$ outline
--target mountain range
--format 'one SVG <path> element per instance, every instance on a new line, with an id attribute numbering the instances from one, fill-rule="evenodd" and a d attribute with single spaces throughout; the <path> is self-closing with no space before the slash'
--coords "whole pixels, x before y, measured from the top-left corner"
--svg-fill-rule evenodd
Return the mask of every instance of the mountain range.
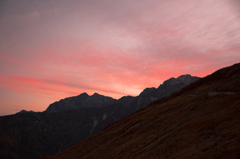
<path id="1" fill-rule="evenodd" d="M 60 153 L 66 149 L 100 131 L 105 127 L 124 118 L 134 112 L 148 105 L 156 100 L 167 96 L 179 90 L 193 82 L 199 79 L 199 77 L 193 77 L 190 75 L 183 75 L 176 78 L 171 78 L 167 80 L 157 88 L 147 88 L 141 92 L 139 96 L 134 97 L 130 96 L 125 96 L 117 100 L 110 97 L 103 96 L 96 93 L 90 96 L 86 93 L 83 93 L 77 96 L 66 98 L 51 104 L 49 106 L 44 112 L 32 112 L 22 111 L 14 115 L 4 116 L 0 117 L 0 158 L 11 158 L 30 159 L 39 158 L 48 155 L 54 156 Z"/>
<path id="2" fill-rule="evenodd" d="M 45 159 L 76 159 L 74 158 L 89 159 L 101 158 L 108 159 L 141 159 L 146 158 L 157 159 L 174 158 L 178 159 L 187 158 L 212 158 L 217 159 L 236 158 L 240 158 L 240 77 L 240 63 L 219 70 L 195 82 L 165 98 L 158 100 L 126 117 L 125 118 L 106 127 L 101 131 L 82 141 L 54 157 L 46 156 Z M 148 93 L 155 89 L 150 89 Z"/>

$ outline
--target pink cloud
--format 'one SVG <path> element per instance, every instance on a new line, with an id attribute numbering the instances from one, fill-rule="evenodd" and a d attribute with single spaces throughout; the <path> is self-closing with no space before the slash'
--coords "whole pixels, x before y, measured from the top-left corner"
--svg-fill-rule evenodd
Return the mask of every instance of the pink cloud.
<path id="1" fill-rule="evenodd" d="M 138 56 L 137 54 L 126 54 L 125 52 L 117 53 L 115 49 L 107 48 L 95 45 L 94 43 L 88 42 L 83 47 L 83 49 L 76 47 L 72 44 L 69 47 L 74 50 L 71 54 L 64 56 L 51 53 L 54 52 L 54 47 L 49 50 L 40 51 L 46 53 L 38 55 L 37 59 L 30 63 L 36 63 L 36 67 L 18 59 L 17 64 L 25 69 L 29 67 L 37 72 L 33 77 L 31 74 L 21 75 L 11 75 L 6 78 L 1 78 L 2 83 L 7 87 L 11 88 L 11 90 L 21 92 L 33 92 L 37 94 L 42 94 L 42 96 L 51 96 L 57 99 L 63 98 L 64 96 L 71 96 L 79 94 L 83 92 L 90 92 L 90 94 L 97 92 L 119 97 L 123 95 L 138 95 L 143 88 L 148 87 L 156 87 L 165 80 L 171 77 L 176 77 L 180 75 L 189 73 L 203 76 L 207 73 L 200 70 L 205 67 L 203 64 L 204 62 L 214 60 L 214 54 L 219 55 L 224 55 L 224 52 L 220 53 L 220 51 L 210 52 L 209 53 L 213 59 L 207 59 L 203 54 L 194 52 L 194 56 L 189 56 L 188 51 L 190 49 L 179 49 L 177 54 L 170 51 L 164 53 L 168 56 L 164 56 L 165 59 L 161 59 L 161 55 L 157 55 L 153 58 L 147 55 Z M 126 87 L 133 87 L 128 93 L 126 89 L 120 89 Z M 209 73 L 215 70 L 211 69 L 206 71 Z M 14 59 L 11 60 L 15 63 Z M 50 55 L 47 58 L 46 55 Z M 238 50 L 233 50 L 234 52 Z"/>

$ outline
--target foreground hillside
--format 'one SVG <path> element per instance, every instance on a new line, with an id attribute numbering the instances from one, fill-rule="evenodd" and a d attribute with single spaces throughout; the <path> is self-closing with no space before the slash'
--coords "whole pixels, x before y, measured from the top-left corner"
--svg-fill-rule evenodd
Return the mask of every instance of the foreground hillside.
<path id="1" fill-rule="evenodd" d="M 141 109 L 120 121 L 109 126 L 103 130 L 89 138 L 79 143 L 53 158 L 58 159 L 72 158 L 91 159 L 99 158 L 110 159 L 114 158 L 116 159 L 129 158 L 133 159 L 140 158 L 226 158 L 240 158 L 240 80 L 240 63 L 235 65 L 219 70 L 211 75 L 197 81 L 178 92 L 166 98 L 156 101 L 149 106 Z"/>

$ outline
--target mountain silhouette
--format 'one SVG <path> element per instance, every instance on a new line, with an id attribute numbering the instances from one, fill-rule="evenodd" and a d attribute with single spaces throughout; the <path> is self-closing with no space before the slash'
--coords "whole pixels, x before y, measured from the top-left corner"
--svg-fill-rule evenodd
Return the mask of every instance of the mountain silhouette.
<path id="1" fill-rule="evenodd" d="M 132 159 L 149 158 L 153 159 L 166 158 L 219 158 L 223 159 L 230 158 L 240 158 L 240 103 L 240 63 L 235 65 L 221 69 L 208 76 L 193 83 L 179 91 L 165 98 L 158 100 L 126 117 L 123 119 L 108 126 L 98 133 L 64 151 L 51 159 L 61 159 L 66 158 L 71 159 L 75 158 L 88 159 L 102 158 L 107 159 L 118 159 L 127 158 Z M 150 94 L 154 89 L 149 89 L 147 90 Z M 46 159 L 51 157 L 46 155 Z"/>
<path id="2" fill-rule="evenodd" d="M 105 127 L 120 120 L 141 108 L 145 107 L 156 100 L 167 96 L 181 89 L 190 83 L 200 79 L 197 77 L 193 77 L 189 75 L 184 75 L 177 78 L 172 78 L 166 81 L 157 88 L 146 88 L 138 97 L 125 96 L 117 100 L 96 93 L 91 96 L 89 96 L 86 92 L 74 97 L 69 97 L 53 103 L 43 112 L 38 113 L 23 111 L 14 115 L 0 117 L 0 123 L 1 127 L 0 136 L 1 134 L 0 143 L 0 158 L 11 158 L 30 159 L 39 158 L 48 155 L 53 156 L 60 153 L 66 149 L 100 131 Z"/>
<path id="3" fill-rule="evenodd" d="M 90 97 L 87 93 L 83 93 L 78 96 L 73 97 L 69 97 L 53 103 L 49 105 L 49 106 L 46 110 L 46 112 L 55 112 L 67 110 L 83 108 L 98 107 L 103 107 L 112 103 L 115 101 L 113 98 L 104 96 L 99 94 L 95 93 L 91 96 Z"/>
<path id="4" fill-rule="evenodd" d="M 141 92 L 139 96 L 135 97 L 129 96 L 125 96 L 121 98 L 118 100 L 95 93 L 91 96 L 90 97 L 87 93 L 83 93 L 77 96 L 71 97 L 69 97 L 53 103 L 49 105 L 49 106 L 46 110 L 46 112 L 57 112 L 67 110 L 77 109 L 84 108 L 96 108 L 105 107 L 109 105 L 116 105 L 131 106 L 132 111 L 136 111 L 138 109 L 146 106 L 152 102 L 163 97 L 165 97 L 173 93 L 174 92 L 179 90 L 193 82 L 199 79 L 199 77 L 191 77 L 193 76 L 186 74 L 188 75 L 182 75 L 177 78 L 171 78 L 165 81 L 157 88 L 147 88 Z"/>

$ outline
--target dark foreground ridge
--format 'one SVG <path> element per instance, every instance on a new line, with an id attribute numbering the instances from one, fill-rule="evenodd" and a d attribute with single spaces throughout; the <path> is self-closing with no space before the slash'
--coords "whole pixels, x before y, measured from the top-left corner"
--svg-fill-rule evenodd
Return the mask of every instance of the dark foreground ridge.
<path id="1" fill-rule="evenodd" d="M 120 120 L 141 108 L 145 107 L 155 100 L 160 99 L 178 91 L 189 84 L 199 79 L 198 77 L 193 77 L 189 75 L 183 75 L 177 78 L 172 78 L 166 81 L 157 88 L 146 89 L 137 97 L 126 96 L 116 100 L 109 97 L 103 96 L 96 93 L 91 96 L 89 96 L 86 92 L 74 97 L 69 97 L 49 105 L 46 111 L 39 113 L 23 111 L 14 115 L 0 117 L 0 158 L 27 159 L 36 159 L 48 155 L 53 156 L 60 153 L 68 148 L 98 132 L 108 125 Z"/>
<path id="2" fill-rule="evenodd" d="M 180 91 L 175 93 L 170 96 L 160 100 L 156 101 L 147 107 L 141 109 L 127 117 L 107 127 L 98 133 L 66 150 L 62 153 L 52 158 L 54 159 L 74 159 L 78 158 L 85 159 L 94 159 L 98 158 L 111 159 L 123 159 L 158 158 L 220 158 L 224 159 L 229 158 L 240 158 L 240 80 L 240 63 L 235 65 L 219 70 L 212 74 L 191 84 Z M 50 156 L 45 158 L 51 158 Z"/>

